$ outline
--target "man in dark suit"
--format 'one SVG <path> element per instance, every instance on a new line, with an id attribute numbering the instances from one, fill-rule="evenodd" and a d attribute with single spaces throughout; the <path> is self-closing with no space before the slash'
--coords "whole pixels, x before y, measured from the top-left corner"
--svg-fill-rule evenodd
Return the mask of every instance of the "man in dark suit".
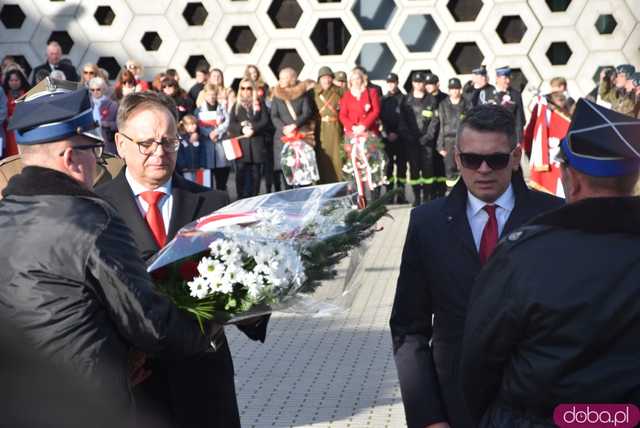
<path id="1" fill-rule="evenodd" d="M 473 426 L 462 397 L 458 371 L 467 303 L 474 280 L 495 247 L 500 236 L 504 236 L 536 215 L 562 205 L 562 200 L 527 188 L 519 170 L 521 150 L 516 143 L 515 121 L 512 114 L 501 106 L 487 104 L 473 108 L 463 119 L 458 137 L 455 156 L 462 178 L 448 196 L 413 209 L 406 239 L 390 324 L 393 340 L 395 357 L 407 421 L 409 428 L 442 427 L 464 428 Z"/>
<path id="2" fill-rule="evenodd" d="M 206 188 L 186 180 L 174 173 L 179 143 L 176 124 L 177 112 L 171 100 L 160 94 L 148 92 L 129 95 L 120 104 L 117 120 L 119 132 L 115 135 L 119 155 L 124 159 L 126 166 L 115 179 L 95 190 L 113 205 L 130 228 L 144 259 L 148 259 L 172 238 L 181 227 L 229 203 L 228 194 Z M 240 427 L 239 414 L 235 395 L 233 363 L 223 330 L 213 341 L 214 349 L 193 359 L 170 362 L 150 359 L 150 377 L 139 386 L 139 399 L 142 412 L 167 421 L 166 426 L 187 427 Z M 251 339 L 264 341 L 266 332 L 267 318 L 263 318 L 240 327 Z"/>
<path id="3" fill-rule="evenodd" d="M 35 86 L 37 82 L 36 80 L 36 76 L 40 70 L 46 70 L 50 73 L 55 70 L 59 70 L 64 73 L 66 80 L 74 82 L 80 81 L 79 77 L 74 67 L 65 62 L 61 61 L 62 57 L 62 49 L 59 43 L 55 41 L 50 41 L 47 46 L 46 50 L 47 60 L 45 63 L 38 66 L 33 70 L 33 76 L 32 85 Z"/>

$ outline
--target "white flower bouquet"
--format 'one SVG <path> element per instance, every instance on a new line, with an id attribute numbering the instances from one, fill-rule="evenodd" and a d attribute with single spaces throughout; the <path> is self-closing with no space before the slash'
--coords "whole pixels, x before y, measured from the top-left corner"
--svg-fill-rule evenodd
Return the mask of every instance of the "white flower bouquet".
<path id="1" fill-rule="evenodd" d="M 336 275 L 336 266 L 360 247 L 373 232 L 376 222 L 387 213 L 384 197 L 362 210 L 356 208 L 357 193 L 352 192 L 348 183 L 338 183 L 279 192 L 238 201 L 181 229 L 173 240 L 152 259 L 148 268 L 158 288 L 173 300 L 177 306 L 193 314 L 201 323 L 203 319 L 213 319 L 222 323 L 235 322 L 246 318 L 283 310 L 308 313 L 313 308 L 326 307 L 333 295 L 322 290 Z M 357 286 L 347 275 L 339 293 L 354 293 Z M 351 273 L 357 263 L 356 257 L 348 260 Z"/>

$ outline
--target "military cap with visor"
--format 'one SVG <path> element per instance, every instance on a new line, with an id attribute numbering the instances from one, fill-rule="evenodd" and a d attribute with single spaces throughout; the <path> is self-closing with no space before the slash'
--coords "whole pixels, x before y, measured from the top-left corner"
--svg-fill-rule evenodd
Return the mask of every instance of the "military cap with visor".
<path id="1" fill-rule="evenodd" d="M 557 157 L 559 161 L 587 175 L 597 177 L 613 177 L 626 175 L 636 172 L 640 169 L 640 120 L 622 114 L 604 107 L 585 99 L 579 99 L 567 135 L 561 142 L 561 150 Z"/>

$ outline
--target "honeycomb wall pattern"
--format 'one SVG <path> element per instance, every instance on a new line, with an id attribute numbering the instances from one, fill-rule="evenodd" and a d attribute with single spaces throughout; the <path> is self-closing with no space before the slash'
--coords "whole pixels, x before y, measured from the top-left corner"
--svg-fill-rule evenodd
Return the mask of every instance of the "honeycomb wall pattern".
<path id="1" fill-rule="evenodd" d="M 197 66 L 202 63 L 222 69 L 229 85 L 239 78 L 246 64 L 258 64 L 267 82 L 274 82 L 279 69 L 287 65 L 299 70 L 302 78 L 314 78 L 322 65 L 348 71 L 356 62 L 367 68 L 374 80 L 381 80 L 389 72 L 398 73 L 402 82 L 407 82 L 415 70 L 429 70 L 438 74 L 442 83 L 455 74 L 467 81 L 471 69 L 483 63 L 492 72 L 498 67 L 509 65 L 515 70 L 514 85 L 521 87 L 526 102 L 539 90 L 546 91 L 549 78 L 560 75 L 568 78 L 571 95 L 580 96 L 591 90 L 601 66 L 628 62 L 640 66 L 640 14 L 636 0 L 417 0 L 157 0 L 151 2 L 135 0 L 6 0 L 0 3 L 0 56 L 15 55 L 28 72 L 43 61 L 46 41 L 59 40 L 66 55 L 76 67 L 88 62 L 99 63 L 113 78 L 129 58 L 144 64 L 146 79 L 169 67 L 177 69 L 186 88 L 191 85 Z"/>

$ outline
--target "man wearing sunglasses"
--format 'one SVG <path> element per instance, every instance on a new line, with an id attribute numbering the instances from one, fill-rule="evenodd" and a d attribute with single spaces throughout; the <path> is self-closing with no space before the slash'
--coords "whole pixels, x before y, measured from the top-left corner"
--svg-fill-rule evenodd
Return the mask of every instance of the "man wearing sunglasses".
<path id="1" fill-rule="evenodd" d="M 227 193 L 200 186 L 174 173 L 179 145 L 177 126 L 177 112 L 174 101 L 166 95 L 152 92 L 128 94 L 120 104 L 117 116 L 118 132 L 116 136 L 117 151 L 127 165 L 113 180 L 99 187 L 96 191 L 116 208 L 131 230 L 136 244 L 145 260 L 157 253 L 183 226 L 228 204 L 229 200 Z M 146 367 L 151 373 L 150 377 L 138 386 L 136 393 L 141 412 L 162 418 L 167 426 L 188 427 L 239 427 L 239 415 L 235 393 L 233 364 L 224 331 L 220 330 L 212 342 L 215 347 L 198 356 L 187 360 L 171 361 L 149 358 Z M 266 335 L 267 317 L 262 317 L 253 324 L 239 327 L 252 339 L 263 341 Z"/>
<path id="2" fill-rule="evenodd" d="M 640 121 L 581 98 L 577 104 L 570 128 L 560 147 L 561 178 L 568 204 L 560 209 L 542 215 L 504 240 L 474 285 L 466 322 L 460 370 L 465 400 L 476 424 L 482 427 L 553 426 L 556 406 L 567 403 L 640 403 L 640 286 L 640 199 L 634 195 L 640 173 Z M 635 425 L 637 418 L 625 425 Z"/>
<path id="3" fill-rule="evenodd" d="M 4 190 L 0 208 L 0 284 L 0 315 L 24 330 L 24 335 L 46 358 L 73 371 L 110 398 L 117 412 L 132 411 L 128 361 L 129 349 L 134 348 L 174 358 L 195 355 L 207 349 L 215 328 L 213 324 L 207 326 L 208 335 L 202 335 L 196 322 L 176 308 L 171 301 L 156 293 L 128 229 L 112 207 L 92 191 L 97 161 L 101 160 L 103 144 L 95 130 L 89 92 L 77 84 L 46 79 L 19 101 L 9 126 L 15 133 L 25 167 L 20 174 L 13 176 Z M 25 409 L 34 403 L 25 403 Z"/>
<path id="4" fill-rule="evenodd" d="M 462 120 L 458 133 L 455 158 L 462 177 L 448 196 L 423 205 L 412 211 L 397 284 L 397 289 L 390 322 L 396 363 L 408 428 L 464 428 L 474 426 L 463 401 L 458 371 L 467 303 L 475 278 L 489 258 L 499 239 L 540 213 L 561 206 L 562 200 L 527 188 L 519 168 L 521 152 L 516 143 L 515 119 L 509 111 L 497 105 L 488 104 L 472 108 Z"/>

